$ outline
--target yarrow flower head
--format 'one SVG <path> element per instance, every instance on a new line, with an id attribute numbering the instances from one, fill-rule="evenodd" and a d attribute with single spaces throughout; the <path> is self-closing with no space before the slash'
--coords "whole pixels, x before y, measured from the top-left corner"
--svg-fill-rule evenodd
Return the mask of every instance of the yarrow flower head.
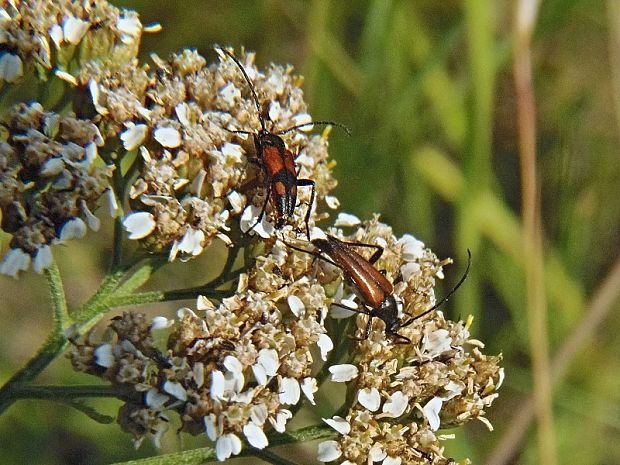
<path id="1" fill-rule="evenodd" d="M 261 127 L 256 105 L 248 83 L 233 60 L 220 51 L 220 62 L 209 65 L 196 51 L 186 50 L 165 61 L 153 55 L 156 68 L 152 71 L 133 62 L 114 69 L 90 66 L 79 76 L 80 84 L 89 92 L 102 133 L 108 138 L 118 134 L 119 148 L 129 152 L 137 151 L 140 165 L 138 175 L 129 192 L 131 211 L 124 223 L 132 239 L 138 240 L 151 251 L 167 251 L 172 261 L 178 254 L 197 255 L 217 236 L 230 245 L 229 231 L 231 218 L 241 215 L 241 230 L 246 232 L 255 225 L 255 233 L 265 238 L 274 235 L 270 206 L 261 224 L 256 225 L 268 192 L 262 170 L 250 163 L 258 158 L 252 138 L 234 131 L 258 132 Z M 239 57 L 254 86 L 274 131 L 282 130 L 310 121 L 300 86 L 302 79 L 292 74 L 292 69 L 273 65 L 264 72 L 255 67 L 253 54 L 247 53 Z M 322 135 L 308 135 L 301 131 L 293 131 L 282 135 L 289 150 L 296 155 L 300 178 L 310 178 L 316 182 L 316 201 L 321 202 L 336 183 L 330 173 L 331 167 L 327 161 L 327 132 Z M 311 189 L 299 189 L 298 200 L 308 206 L 311 198 Z M 303 228 L 304 214 L 295 214 L 293 227 Z M 313 214 L 310 224 L 323 216 Z"/>
<path id="2" fill-rule="evenodd" d="M 51 112 L 47 112 L 37 103 L 15 105 L 0 122 L 0 209 L 2 213 L 2 230 L 12 235 L 9 249 L 0 263 L 0 273 L 16 276 L 19 271 L 27 269 L 32 261 L 35 270 L 39 272 L 48 267 L 52 260 L 50 246 L 54 243 L 85 235 L 87 226 L 96 231 L 99 227 L 99 220 L 91 213 L 99 199 L 107 189 L 112 169 L 96 162 L 99 147 L 104 143 L 97 127 L 90 121 L 78 119 L 71 115 L 62 116 Z"/>
<path id="3" fill-rule="evenodd" d="M 76 84 L 75 77 L 69 72 L 75 72 L 75 67 L 92 60 L 98 60 L 110 63 L 125 63 L 136 57 L 142 33 L 144 29 L 136 13 L 128 10 L 120 10 L 105 1 L 86 0 L 77 2 L 69 0 L 17 0 L 3 3 L 0 13 L 0 43 L 3 47 L 3 51 L 0 55 L 0 80 L 15 82 L 25 74 L 28 69 L 34 69 L 40 74 L 46 74 L 53 70 L 58 77 L 72 84 Z M 158 30 L 154 25 L 145 30 Z"/>

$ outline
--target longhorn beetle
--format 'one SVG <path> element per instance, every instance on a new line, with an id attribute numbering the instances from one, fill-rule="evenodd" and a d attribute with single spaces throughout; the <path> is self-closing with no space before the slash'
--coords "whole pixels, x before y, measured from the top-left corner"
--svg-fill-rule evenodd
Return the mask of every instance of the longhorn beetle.
<path id="1" fill-rule="evenodd" d="M 463 283 L 468 275 L 471 263 L 471 253 L 468 248 L 468 264 L 463 276 L 448 294 L 436 304 L 417 315 L 409 318 L 403 322 L 398 315 L 398 305 L 393 292 L 393 284 L 378 270 L 372 265 L 382 256 L 383 248 L 377 245 L 355 242 L 345 242 L 327 234 L 326 239 L 315 239 L 311 241 L 318 252 L 314 252 L 299 248 L 290 244 L 286 244 L 296 250 L 308 253 L 331 263 L 342 270 L 346 278 L 356 286 L 362 299 L 365 308 L 361 310 L 334 303 L 332 304 L 359 313 L 365 314 L 369 316 L 363 340 L 368 338 L 371 330 L 373 317 L 379 318 L 385 322 L 385 334 L 394 338 L 396 343 L 411 343 L 410 339 L 398 333 L 399 328 L 407 326 L 438 308 L 449 299 L 452 295 Z M 368 261 L 355 251 L 352 247 L 366 247 L 376 249 Z"/>
<path id="2" fill-rule="evenodd" d="M 243 66 L 233 54 L 224 48 L 218 47 L 218 49 L 232 59 L 242 73 L 252 95 L 257 111 L 261 129 L 257 132 L 238 130 L 229 132 L 252 135 L 256 151 L 257 161 L 261 168 L 265 177 L 266 197 L 257 220 L 247 231 L 254 229 L 261 221 L 265 213 L 270 196 L 275 207 L 276 229 L 281 229 L 293 215 L 296 204 L 298 187 L 311 187 L 311 197 L 305 217 L 306 234 L 310 241 L 309 221 L 316 194 L 315 181 L 308 179 L 299 179 L 295 164 L 295 158 L 280 136 L 297 129 L 312 125 L 334 125 L 342 128 L 350 135 L 349 131 L 345 126 L 329 121 L 317 121 L 300 124 L 279 131 L 275 133 L 267 129 L 265 118 L 262 116 L 261 105 L 254 86 Z"/>

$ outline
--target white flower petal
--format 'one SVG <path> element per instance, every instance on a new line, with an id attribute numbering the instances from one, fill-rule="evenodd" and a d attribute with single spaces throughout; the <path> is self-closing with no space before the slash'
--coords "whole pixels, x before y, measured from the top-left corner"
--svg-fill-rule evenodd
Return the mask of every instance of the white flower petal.
<path id="1" fill-rule="evenodd" d="M 264 449 L 268 444 L 268 440 L 262 428 L 251 422 L 243 426 L 243 431 L 250 445 L 258 449 Z"/>
<path id="2" fill-rule="evenodd" d="M 499 367 L 498 377 L 498 381 L 495 387 L 495 390 L 498 390 L 502 385 L 504 381 L 505 375 L 504 369 L 502 366 L 500 369 Z"/>
<path id="3" fill-rule="evenodd" d="M 210 394 L 211 398 L 215 400 L 219 400 L 224 398 L 224 393 L 226 385 L 224 374 L 218 370 L 213 370 L 211 374 L 211 383 Z"/>
<path id="4" fill-rule="evenodd" d="M 314 393 L 318 390 L 317 380 L 312 377 L 307 377 L 302 380 L 301 386 L 301 390 L 312 405 L 316 405 L 314 397 Z"/>
<path id="5" fill-rule="evenodd" d="M 232 208 L 234 213 L 238 214 L 243 210 L 244 204 L 244 200 L 242 196 L 238 192 L 233 190 L 228 193 L 227 196 L 229 203 Z"/>
<path id="6" fill-rule="evenodd" d="M 329 367 L 329 370 L 331 374 L 331 381 L 336 382 L 346 382 L 352 380 L 358 376 L 358 369 L 355 365 L 347 364 L 340 364 Z"/>
<path id="7" fill-rule="evenodd" d="M 260 223 L 256 223 L 261 212 L 262 208 L 254 205 L 248 205 L 243 212 L 240 219 L 240 228 L 243 233 L 249 232 L 251 227 L 253 232 L 264 238 L 270 238 L 274 233 L 275 229 L 273 224 L 267 220 L 265 213 Z"/>
<path id="8" fill-rule="evenodd" d="M 74 218 L 65 222 L 61 228 L 60 233 L 60 240 L 65 241 L 74 238 L 82 238 L 86 234 L 87 230 L 86 224 L 79 218 Z"/>
<path id="9" fill-rule="evenodd" d="M 330 426 L 335 430 L 342 435 L 345 435 L 349 433 L 351 429 L 351 425 L 349 424 L 347 420 L 339 416 L 335 416 L 331 419 L 322 418 L 323 421 Z"/>
<path id="10" fill-rule="evenodd" d="M 334 224 L 335 227 L 349 227 L 356 226 L 361 224 L 361 220 L 356 216 L 351 214 L 345 213 L 339 213 L 337 218 Z"/>
<path id="11" fill-rule="evenodd" d="M 243 148 L 240 145 L 227 142 L 222 145 L 220 149 L 221 153 L 223 154 L 227 163 L 242 163 L 242 156 L 244 152 Z"/>
<path id="12" fill-rule="evenodd" d="M 61 48 L 60 47 L 64 39 L 64 36 L 62 28 L 57 24 L 55 24 L 50 28 L 48 33 L 57 48 Z"/>
<path id="13" fill-rule="evenodd" d="M 405 395 L 401 391 L 397 391 L 392 394 L 384 404 L 382 411 L 386 414 L 390 416 L 395 418 L 399 417 L 404 413 L 408 406 L 409 396 Z"/>
<path id="14" fill-rule="evenodd" d="M 215 442 L 220 434 L 218 430 L 217 423 L 217 418 L 214 413 L 210 413 L 210 414 L 205 416 L 204 419 L 205 428 L 207 436 L 211 441 Z"/>
<path id="15" fill-rule="evenodd" d="M 0 274 L 11 276 L 16 279 L 19 271 L 25 271 L 29 268 L 31 261 L 31 256 L 22 250 L 17 248 L 13 248 L 6 252 L 0 265 Z"/>
<path id="16" fill-rule="evenodd" d="M 286 424 L 289 419 L 292 418 L 292 413 L 288 410 L 281 408 L 276 415 L 276 420 L 270 417 L 269 420 L 272 425 L 276 431 L 280 433 L 284 433 Z"/>
<path id="17" fill-rule="evenodd" d="M 422 344 L 421 351 L 422 353 L 432 359 L 450 350 L 451 350 L 452 339 L 449 334 L 448 330 L 441 328 L 425 334 Z"/>
<path id="18" fill-rule="evenodd" d="M 104 344 L 97 347 L 94 352 L 95 359 L 95 363 L 101 367 L 108 368 L 114 365 L 115 359 L 112 348 L 111 344 Z"/>
<path id="19" fill-rule="evenodd" d="M 235 101 L 241 97 L 241 93 L 239 89 L 235 87 L 233 83 L 229 81 L 229 83 L 220 89 L 218 93 L 225 103 L 232 107 L 235 103 Z"/>
<path id="20" fill-rule="evenodd" d="M 0 58 L 0 79 L 3 79 L 8 82 L 11 83 L 15 81 L 20 78 L 23 74 L 23 65 L 22 61 L 20 57 L 7 52 L 3 54 Z"/>
<path id="21" fill-rule="evenodd" d="M 253 405 L 251 410 L 250 417 L 252 422 L 258 426 L 262 426 L 268 418 L 268 414 L 267 405 L 260 403 L 262 404 Z"/>
<path id="22" fill-rule="evenodd" d="M 159 127 L 154 131 L 153 136 L 157 142 L 164 147 L 169 148 L 175 148 L 181 145 L 181 135 L 177 129 L 173 127 Z"/>
<path id="23" fill-rule="evenodd" d="M 53 258 L 52 254 L 51 249 L 47 244 L 43 246 L 38 248 L 32 262 L 35 272 L 40 273 L 47 269 L 51 266 L 53 262 Z"/>
<path id="24" fill-rule="evenodd" d="M 80 19 L 73 16 L 67 16 L 63 24 L 63 31 L 64 39 L 70 43 L 75 45 L 79 43 L 82 39 L 90 27 L 90 23 L 86 21 Z"/>
<path id="25" fill-rule="evenodd" d="M 145 238 L 154 231 L 156 224 L 154 217 L 150 212 L 136 212 L 127 216 L 123 222 L 125 228 L 129 234 L 129 239 L 135 240 Z"/>
<path id="26" fill-rule="evenodd" d="M 401 465 L 402 460 L 401 457 L 394 457 L 388 456 L 384 459 L 383 464 L 384 465 Z"/>
<path id="27" fill-rule="evenodd" d="M 86 218 L 87 223 L 91 230 L 98 231 L 100 227 L 101 222 L 90 210 L 87 205 L 85 201 L 82 200 L 80 203 L 80 207 Z"/>
<path id="28" fill-rule="evenodd" d="M 294 315 L 299 318 L 305 314 L 305 306 L 302 300 L 298 297 L 294 295 L 289 295 L 287 300 L 289 307 Z"/>
<path id="29" fill-rule="evenodd" d="M 339 199 L 334 196 L 329 196 L 329 195 L 324 198 L 326 204 L 329 208 L 334 210 L 338 208 L 340 205 Z"/>
<path id="30" fill-rule="evenodd" d="M 327 236 L 325 232 L 321 229 L 317 227 L 313 227 L 310 232 L 310 239 L 311 241 L 315 239 L 327 239 Z"/>
<path id="31" fill-rule="evenodd" d="M 284 404 L 295 405 L 299 402 L 301 393 L 300 388 L 299 382 L 294 378 L 287 377 L 281 379 L 279 397 L 280 403 Z"/>
<path id="32" fill-rule="evenodd" d="M 328 335 L 323 333 L 324 334 L 320 334 L 318 339 L 317 344 L 320 350 L 322 360 L 327 361 L 327 355 L 334 347 L 333 343 L 331 339 Z"/>
<path id="33" fill-rule="evenodd" d="M 265 369 L 262 365 L 258 364 L 254 364 L 251 368 L 258 385 L 264 386 L 268 383 L 268 378 Z"/>
<path id="34" fill-rule="evenodd" d="M 275 349 L 267 349 L 265 348 L 260 350 L 258 356 L 257 361 L 265 370 L 266 376 L 275 376 L 280 365 L 278 353 Z"/>
<path id="35" fill-rule="evenodd" d="M 178 251 L 195 256 L 199 255 L 203 250 L 202 244 L 205 238 L 205 235 L 203 231 L 189 228 L 178 245 Z"/>
<path id="36" fill-rule="evenodd" d="M 147 391 L 145 398 L 145 402 L 147 406 L 153 409 L 157 410 L 161 409 L 164 405 L 169 399 L 167 395 L 160 393 L 156 388 L 152 388 Z"/>
<path id="37" fill-rule="evenodd" d="M 49 158 L 43 165 L 40 174 L 44 176 L 49 177 L 55 176 L 61 173 L 65 167 L 65 164 L 62 158 Z"/>
<path id="38" fill-rule="evenodd" d="M 205 377 L 205 373 L 204 364 L 201 362 L 195 362 L 192 369 L 193 374 L 193 378 L 198 388 L 202 387 L 204 385 Z"/>
<path id="39" fill-rule="evenodd" d="M 144 124 L 137 124 L 130 122 L 125 124 L 127 129 L 120 134 L 120 138 L 126 151 L 131 151 L 139 147 L 144 141 L 146 137 L 148 130 L 148 126 Z"/>
<path id="40" fill-rule="evenodd" d="M 174 320 L 166 318 L 167 317 L 161 316 L 156 316 L 152 318 L 151 327 L 151 331 L 170 328 L 174 323 Z"/>
<path id="41" fill-rule="evenodd" d="M 398 246 L 399 244 L 402 248 L 402 255 L 404 260 L 409 262 L 417 260 L 424 257 L 424 243 L 418 240 L 411 235 L 406 234 L 396 242 Z"/>
<path id="42" fill-rule="evenodd" d="M 400 268 L 401 273 L 403 281 L 407 282 L 414 276 L 419 275 L 421 268 L 419 264 L 415 262 L 408 262 L 403 264 Z"/>
<path id="43" fill-rule="evenodd" d="M 358 393 L 358 402 L 365 408 L 372 412 L 378 411 L 381 401 L 381 397 L 379 391 L 374 387 L 372 388 L 367 388 L 361 389 Z"/>
<path id="44" fill-rule="evenodd" d="M 387 454 L 383 451 L 382 447 L 378 444 L 374 444 L 370 450 L 369 453 L 369 459 L 373 462 L 379 462 L 386 458 Z"/>
<path id="45" fill-rule="evenodd" d="M 433 431 L 438 431 L 440 424 L 440 420 L 439 413 L 443 404 L 443 400 L 438 397 L 433 397 L 423 408 L 422 410 L 425 417 L 428 420 L 430 429 Z"/>
<path id="46" fill-rule="evenodd" d="M 322 462 L 330 462 L 339 458 L 342 454 L 341 448 L 337 441 L 330 440 L 319 443 L 318 448 L 317 455 L 317 459 Z"/>
<path id="47" fill-rule="evenodd" d="M 229 371 L 237 373 L 242 373 L 243 369 L 243 366 L 239 360 L 235 357 L 231 355 L 227 355 L 224 360 L 224 365 Z"/>
<path id="48" fill-rule="evenodd" d="M 163 388 L 164 391 L 170 394 L 178 399 L 182 401 L 187 401 L 187 392 L 183 386 L 178 382 L 169 380 L 164 383 Z"/>
<path id="49" fill-rule="evenodd" d="M 219 437 L 216 442 L 216 456 L 219 461 L 223 461 L 227 459 L 232 455 L 238 455 L 241 450 L 242 444 L 239 438 L 235 434 L 229 433 Z"/>
<path id="50" fill-rule="evenodd" d="M 119 17 L 117 22 L 116 27 L 120 32 L 127 34 L 134 37 L 138 37 L 142 30 L 142 25 L 138 18 L 134 16 L 127 17 Z"/>

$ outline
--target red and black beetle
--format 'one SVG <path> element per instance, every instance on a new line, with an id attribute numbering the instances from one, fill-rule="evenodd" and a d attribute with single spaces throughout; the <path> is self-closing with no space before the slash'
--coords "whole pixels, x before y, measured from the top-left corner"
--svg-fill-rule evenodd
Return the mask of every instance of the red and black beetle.
<path id="1" fill-rule="evenodd" d="M 256 107 L 261 128 L 258 132 L 236 130 L 230 132 L 252 135 L 256 151 L 257 161 L 263 171 L 265 178 L 265 187 L 268 191 L 263 205 L 257 220 L 248 230 L 252 230 L 263 219 L 270 197 L 275 208 L 275 228 L 280 229 L 292 218 L 296 205 L 298 187 L 312 187 L 311 197 L 305 217 L 306 235 L 310 239 L 309 221 L 316 194 L 315 181 L 308 179 L 299 179 L 295 164 L 295 158 L 291 151 L 287 149 L 284 140 L 280 136 L 297 129 L 312 125 L 333 125 L 341 127 L 349 134 L 349 129 L 339 124 L 329 121 L 318 121 L 305 123 L 293 126 L 275 133 L 267 129 L 266 123 L 261 110 L 261 105 L 254 86 L 243 66 L 233 54 L 224 48 L 217 48 L 232 59 L 241 71 L 250 89 Z"/>
<path id="2" fill-rule="evenodd" d="M 398 333 L 399 328 L 407 326 L 438 308 L 449 299 L 452 295 L 463 283 L 468 275 L 471 263 L 471 253 L 468 249 L 468 264 L 463 276 L 450 292 L 441 300 L 418 315 L 409 318 L 403 322 L 399 317 L 398 303 L 394 295 L 392 283 L 379 271 L 372 265 L 382 256 L 383 248 L 377 245 L 354 242 L 346 242 L 329 235 L 324 238 L 311 240 L 318 252 L 309 251 L 287 244 L 296 250 L 308 253 L 331 263 L 341 269 L 348 281 L 352 282 L 357 289 L 365 308 L 361 310 L 334 303 L 332 304 L 359 313 L 365 314 L 369 316 L 363 340 L 368 338 L 372 327 L 372 317 L 380 318 L 385 324 L 385 334 L 394 338 L 396 343 L 411 343 L 410 339 Z M 352 247 L 367 247 L 376 249 L 368 261 L 355 251 Z"/>

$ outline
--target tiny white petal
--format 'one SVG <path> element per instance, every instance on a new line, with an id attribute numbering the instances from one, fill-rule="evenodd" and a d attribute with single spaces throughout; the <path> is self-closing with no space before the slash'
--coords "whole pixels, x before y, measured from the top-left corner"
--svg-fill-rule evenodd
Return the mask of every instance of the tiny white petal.
<path id="1" fill-rule="evenodd" d="M 88 22 L 72 16 L 68 16 L 65 20 L 63 24 L 63 31 L 64 39 L 72 44 L 78 44 L 86 33 L 90 27 L 90 23 Z"/>
<path id="2" fill-rule="evenodd" d="M 268 444 L 268 440 L 262 428 L 251 422 L 243 426 L 243 431 L 250 445 L 258 449 L 264 449 Z"/>
<path id="3" fill-rule="evenodd" d="M 323 333 L 324 334 L 320 334 L 318 339 L 317 344 L 320 350 L 322 360 L 327 361 L 327 355 L 334 347 L 332 339 L 328 335 Z"/>
<path id="4" fill-rule="evenodd" d="M 151 331 L 156 330 L 165 329 L 169 328 L 174 324 L 174 320 L 166 318 L 167 317 L 161 316 L 156 316 L 152 318 L 151 327 Z"/>
<path id="5" fill-rule="evenodd" d="M 240 213 L 243 209 L 244 204 L 242 196 L 237 192 L 233 190 L 233 191 L 229 192 L 227 196 L 229 202 L 232 208 L 234 213 Z"/>
<path id="6" fill-rule="evenodd" d="M 276 431 L 280 433 L 284 433 L 287 421 L 292 418 L 292 414 L 289 410 L 281 409 L 276 415 L 276 420 L 270 417 L 269 420 L 272 425 Z"/>
<path id="7" fill-rule="evenodd" d="M 317 455 L 317 459 L 322 462 L 330 462 L 340 457 L 342 453 L 340 446 L 335 440 L 330 440 L 319 443 L 318 448 Z"/>
<path id="8" fill-rule="evenodd" d="M 370 449 L 369 454 L 369 459 L 373 462 L 379 462 L 385 459 L 387 455 L 387 453 L 383 451 L 382 447 L 378 444 L 374 444 L 372 448 Z"/>
<path id="9" fill-rule="evenodd" d="M 178 382 L 169 380 L 164 383 L 163 388 L 164 391 L 170 394 L 178 399 L 182 401 L 187 401 L 187 392 L 183 386 Z"/>
<path id="10" fill-rule="evenodd" d="M 291 311 L 298 319 L 305 314 L 305 306 L 302 300 L 298 297 L 294 295 L 289 295 L 287 299 L 288 304 Z"/>
<path id="11" fill-rule="evenodd" d="M 116 218 L 121 212 L 114 192 L 111 188 L 108 188 L 105 193 L 105 201 L 109 213 L 112 218 Z"/>
<path id="12" fill-rule="evenodd" d="M 340 434 L 345 435 L 349 433 L 351 429 L 351 425 L 349 424 L 347 420 L 339 416 L 335 416 L 331 419 L 327 419 L 325 418 L 321 419 L 330 426 Z"/>
<path id="13" fill-rule="evenodd" d="M 60 233 L 60 240 L 65 241 L 74 238 L 82 238 L 86 234 L 87 230 L 86 224 L 79 218 L 74 218 L 65 222 L 61 228 Z"/>
<path id="14" fill-rule="evenodd" d="M 258 404 L 253 406 L 252 407 L 250 417 L 253 423 L 260 426 L 264 424 L 268 417 L 268 412 L 266 404 Z"/>
<path id="15" fill-rule="evenodd" d="M 296 405 L 299 401 L 301 392 L 299 382 L 294 378 L 287 377 L 281 379 L 280 388 L 279 399 L 282 404 Z"/>
<path id="16" fill-rule="evenodd" d="M 266 219 L 267 215 L 264 214 L 262 220 L 257 225 L 257 221 L 262 209 L 260 207 L 253 205 L 248 205 L 243 212 L 240 219 L 240 228 L 243 233 L 246 233 L 251 230 L 263 238 L 270 238 L 274 233 L 275 228 L 273 224 Z"/>
<path id="17" fill-rule="evenodd" d="M 20 57 L 7 52 L 3 54 L 0 58 L 0 78 L 10 83 L 15 81 L 23 75 L 23 65 L 22 61 Z"/>
<path id="18" fill-rule="evenodd" d="M 342 306 L 331 305 L 330 310 L 330 314 L 331 318 L 336 319 L 341 319 L 348 318 L 358 313 L 343 307 L 356 308 L 358 307 L 356 301 L 345 299 L 343 299 L 339 302 Z"/>
<path id="19" fill-rule="evenodd" d="M 156 410 L 161 409 L 164 405 L 169 399 L 167 395 L 160 393 L 156 388 L 152 388 L 147 391 L 145 398 L 145 402 L 147 406 Z"/>
<path id="20" fill-rule="evenodd" d="M 225 157 L 227 162 L 239 163 L 242 161 L 242 157 L 244 150 L 240 145 L 227 142 L 222 145 L 220 150 Z"/>
<path id="21" fill-rule="evenodd" d="M 310 239 L 311 241 L 315 239 L 327 239 L 327 236 L 325 232 L 321 229 L 317 227 L 313 227 L 310 232 Z"/>
<path id="22" fill-rule="evenodd" d="M 77 86 L 78 82 L 76 78 L 71 74 L 65 71 L 57 69 L 53 72 L 58 78 L 72 85 L 73 86 Z"/>
<path id="23" fill-rule="evenodd" d="M 217 427 L 217 418 L 214 413 L 209 413 L 211 414 L 205 416 L 204 419 L 205 428 L 207 436 L 211 441 L 215 442 L 220 434 Z"/>
<path id="24" fill-rule="evenodd" d="M 258 385 L 264 386 L 268 383 L 268 378 L 265 369 L 262 365 L 258 364 L 254 364 L 251 368 Z"/>
<path id="25" fill-rule="evenodd" d="M 449 400 L 461 394 L 466 387 L 463 382 L 457 382 L 450 380 L 443 388 L 446 392 L 447 390 L 447 394 L 441 396 L 441 399 L 445 401 Z"/>
<path id="26" fill-rule="evenodd" d="M 432 431 L 438 431 L 440 424 L 440 420 L 439 413 L 443 404 L 443 400 L 438 397 L 433 397 L 422 409 L 424 415 L 429 422 L 429 426 Z"/>
<path id="27" fill-rule="evenodd" d="M 381 401 L 381 397 L 379 391 L 374 387 L 372 388 L 367 388 L 361 389 L 358 393 L 358 402 L 364 407 L 370 411 L 374 412 L 378 410 L 380 406 Z"/>
<path id="28" fill-rule="evenodd" d="M 181 143 L 181 135 L 177 129 L 173 127 L 159 127 L 154 131 L 153 136 L 163 147 L 170 148 L 174 148 L 178 147 Z"/>
<path id="29" fill-rule="evenodd" d="M 150 212 L 136 212 L 127 216 L 123 222 L 125 228 L 129 234 L 129 239 L 135 240 L 145 238 L 154 231 L 156 224 L 154 217 Z"/>
<path id="30" fill-rule="evenodd" d="M 199 295 L 197 299 L 196 306 L 197 310 L 208 310 L 215 309 L 215 307 L 213 303 L 206 297 L 202 295 Z"/>
<path id="31" fill-rule="evenodd" d="M 58 24 L 54 24 L 49 30 L 49 35 L 57 48 L 61 48 L 60 47 L 64 39 L 64 35 L 62 29 Z"/>
<path id="32" fill-rule="evenodd" d="M 420 273 L 421 268 L 419 264 L 415 262 L 405 262 L 400 268 L 401 274 L 404 281 L 406 282 L 410 280 L 410 278 Z"/>
<path id="33" fill-rule="evenodd" d="M 85 201 L 81 201 L 80 206 L 85 216 L 89 227 L 94 231 L 98 231 L 100 227 L 100 221 L 90 210 L 87 205 Z"/>
<path id="34" fill-rule="evenodd" d="M 17 248 L 13 248 L 6 252 L 0 265 L 0 274 L 8 275 L 16 278 L 20 270 L 21 271 L 25 271 L 29 268 L 31 261 L 31 256 L 22 250 Z"/>
<path id="35" fill-rule="evenodd" d="M 97 347 L 94 352 L 95 359 L 95 363 L 101 367 L 108 368 L 114 365 L 115 359 L 112 348 L 111 344 L 104 344 Z"/>
<path id="36" fill-rule="evenodd" d="M 355 365 L 347 364 L 340 364 L 329 367 L 329 370 L 331 374 L 331 381 L 336 382 L 346 382 L 352 380 L 358 376 L 358 369 Z"/>
<path id="37" fill-rule="evenodd" d="M 54 176 L 60 174 L 65 167 L 65 164 L 62 158 L 49 158 L 43 165 L 40 174 L 44 176 Z"/>
<path id="38" fill-rule="evenodd" d="M 500 388 L 502 385 L 504 381 L 505 375 L 504 369 L 502 366 L 499 370 L 498 377 L 498 381 L 495 388 L 496 390 Z"/>
<path id="39" fill-rule="evenodd" d="M 43 246 L 38 248 L 32 261 L 34 272 L 40 273 L 45 270 L 49 268 L 53 262 L 53 258 L 52 254 L 51 249 L 47 244 Z"/>
<path id="40" fill-rule="evenodd" d="M 311 131 L 313 129 L 313 125 L 307 123 L 312 123 L 312 116 L 307 113 L 301 113 L 296 115 L 292 117 L 293 125 L 296 126 L 306 124 L 308 125 L 303 127 L 299 128 L 299 130 L 307 132 Z"/>
<path id="41" fill-rule="evenodd" d="M 423 340 L 421 349 L 422 353 L 432 359 L 450 350 L 451 350 L 452 339 L 449 334 L 448 330 L 441 328 L 430 332 L 426 333 Z"/>
<path id="42" fill-rule="evenodd" d="M 178 251 L 195 256 L 199 255 L 202 252 L 203 248 L 202 244 L 205 238 L 204 232 L 200 230 L 189 228 L 178 245 Z"/>
<path id="43" fill-rule="evenodd" d="M 278 353 L 275 349 L 267 349 L 265 348 L 260 350 L 258 355 L 257 362 L 265 369 L 265 373 L 269 376 L 275 376 L 280 365 Z"/>
<path id="44" fill-rule="evenodd" d="M 215 400 L 222 399 L 224 398 L 224 393 L 226 381 L 224 375 L 221 371 L 217 370 L 213 370 L 211 374 L 212 376 L 211 384 L 210 393 L 211 398 Z"/>
<path id="45" fill-rule="evenodd" d="M 232 372 L 241 373 L 243 370 L 243 366 L 239 360 L 235 357 L 231 355 L 227 355 L 224 360 L 224 365 L 228 370 Z"/>
<path id="46" fill-rule="evenodd" d="M 399 417 L 404 413 L 408 406 L 409 396 L 405 395 L 401 391 L 397 391 L 392 394 L 384 404 L 382 411 L 386 414 L 394 418 Z"/>
<path id="47" fill-rule="evenodd" d="M 142 25 L 137 17 L 120 17 L 117 22 L 116 27 L 120 32 L 136 37 L 141 33 L 142 29 Z"/>
<path id="48" fill-rule="evenodd" d="M 185 102 L 177 104 L 175 108 L 175 112 L 179 121 L 185 127 L 191 126 L 191 123 L 189 119 L 189 105 Z"/>
<path id="49" fill-rule="evenodd" d="M 399 244 L 402 248 L 402 253 L 404 261 L 414 261 L 423 257 L 424 253 L 424 243 L 418 240 L 411 235 L 406 234 L 396 242 L 398 246 Z"/>
<path id="50" fill-rule="evenodd" d="M 237 455 L 240 453 L 242 445 L 240 440 L 235 434 L 229 433 L 219 437 L 217 440 L 215 450 L 216 448 L 216 455 L 219 461 L 223 461 L 227 459 L 232 455 Z"/>
<path id="51" fill-rule="evenodd" d="M 128 151 L 131 151 L 139 147 L 144 141 L 146 137 L 148 130 L 148 126 L 144 124 L 137 124 L 130 122 L 125 124 L 127 129 L 120 134 L 120 137 L 123 143 L 123 147 Z"/>
<path id="52" fill-rule="evenodd" d="M 355 226 L 361 224 L 361 220 L 356 216 L 351 214 L 345 213 L 339 213 L 337 218 L 334 224 L 335 227 L 345 227 L 350 226 L 348 227 Z"/>
<path id="53" fill-rule="evenodd" d="M 241 97 L 241 93 L 239 89 L 237 89 L 231 81 L 219 90 L 219 94 L 224 101 L 230 106 L 233 106 L 236 100 Z"/>
<path id="54" fill-rule="evenodd" d="M 383 462 L 383 465 L 401 465 L 402 460 L 401 457 L 393 457 L 389 456 L 385 458 Z"/>
<path id="55" fill-rule="evenodd" d="M 307 377 L 302 380 L 301 386 L 301 390 L 312 405 L 316 405 L 314 398 L 314 393 L 318 390 L 317 381 L 315 378 Z"/>
<path id="56" fill-rule="evenodd" d="M 324 199 L 327 205 L 330 209 L 337 209 L 340 205 L 339 199 L 334 196 L 328 196 L 330 195 L 324 197 Z"/>
<path id="57" fill-rule="evenodd" d="M 195 362 L 192 371 L 194 380 L 198 388 L 202 387 L 204 385 L 205 377 L 205 373 L 204 364 L 201 362 Z"/>

